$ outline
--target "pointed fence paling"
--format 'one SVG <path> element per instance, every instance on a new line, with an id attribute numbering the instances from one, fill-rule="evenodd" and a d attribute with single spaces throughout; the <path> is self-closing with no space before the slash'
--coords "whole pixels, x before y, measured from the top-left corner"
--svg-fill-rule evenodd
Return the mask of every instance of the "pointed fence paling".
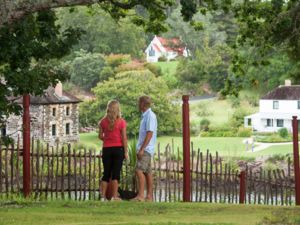
<path id="1" fill-rule="evenodd" d="M 76 149 L 69 145 L 55 147 L 32 140 L 31 157 L 31 179 L 32 197 L 39 199 L 53 199 L 96 200 L 100 199 L 100 185 L 103 169 L 100 150 Z M 207 150 L 195 149 L 192 143 L 191 148 L 191 200 L 197 202 L 240 203 L 240 170 L 221 158 L 217 152 L 213 154 Z M 254 169 L 244 164 L 246 178 L 245 204 L 291 205 L 295 205 L 294 180 L 292 162 L 288 157 L 287 171 L 278 169 L 273 170 Z M 182 154 L 179 148 L 175 148 L 173 140 L 172 143 L 163 148 L 158 144 L 152 163 L 154 183 L 154 200 L 158 202 L 169 202 L 182 201 L 183 181 L 183 169 Z M 18 145 L 0 146 L 0 198 L 4 199 L 9 198 L 13 195 L 21 195 L 22 191 L 23 168 L 22 149 Z M 122 167 L 120 186 L 123 190 L 137 191 L 134 167 L 125 162 Z"/>

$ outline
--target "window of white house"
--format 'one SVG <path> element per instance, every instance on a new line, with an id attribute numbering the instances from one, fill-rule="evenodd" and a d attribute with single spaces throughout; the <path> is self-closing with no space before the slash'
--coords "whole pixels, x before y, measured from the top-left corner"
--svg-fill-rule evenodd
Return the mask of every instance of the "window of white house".
<path id="1" fill-rule="evenodd" d="M 66 123 L 65 130 L 66 135 L 69 135 L 70 133 L 70 123 Z"/>
<path id="2" fill-rule="evenodd" d="M 52 136 L 56 136 L 56 125 L 54 124 L 52 124 Z"/>
<path id="3" fill-rule="evenodd" d="M 155 56 L 155 51 L 151 45 L 149 52 L 149 56 Z"/>
<path id="4" fill-rule="evenodd" d="M 56 114 L 56 108 L 52 108 L 52 116 L 54 116 L 55 118 Z"/>
<path id="5" fill-rule="evenodd" d="M 68 105 L 66 108 L 66 115 L 69 116 L 70 114 L 70 107 Z"/>
<path id="6" fill-rule="evenodd" d="M 251 118 L 248 118 L 247 124 L 249 125 L 247 126 L 251 126 L 252 125 L 252 121 Z"/>
<path id="7" fill-rule="evenodd" d="M 277 127 L 283 127 L 284 125 L 284 120 L 282 119 L 277 119 Z"/>
<path id="8" fill-rule="evenodd" d="M 279 109 L 279 102 L 277 101 L 273 101 L 273 109 Z"/>
<path id="9" fill-rule="evenodd" d="M 273 127 L 273 120 L 271 119 L 267 119 L 267 127 Z"/>
<path id="10" fill-rule="evenodd" d="M 300 109 L 300 101 L 298 101 L 298 109 Z"/>

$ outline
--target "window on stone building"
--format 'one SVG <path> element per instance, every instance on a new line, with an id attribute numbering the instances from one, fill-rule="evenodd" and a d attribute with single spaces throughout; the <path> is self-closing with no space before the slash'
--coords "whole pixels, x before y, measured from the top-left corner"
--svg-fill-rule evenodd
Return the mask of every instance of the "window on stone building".
<path id="1" fill-rule="evenodd" d="M 56 136 L 56 125 L 54 123 L 52 126 L 52 136 Z"/>
<path id="2" fill-rule="evenodd" d="M 66 123 L 65 131 L 66 135 L 69 135 L 70 133 L 70 123 Z"/>
<path id="3" fill-rule="evenodd" d="M 70 114 L 70 107 L 68 105 L 66 108 L 66 115 L 69 116 Z"/>
<path id="4" fill-rule="evenodd" d="M 2 127 L 1 130 L 1 134 L 2 138 L 4 136 L 6 136 L 6 127 Z"/>
<path id="5" fill-rule="evenodd" d="M 52 111 L 52 116 L 56 116 L 56 108 L 53 108 Z"/>

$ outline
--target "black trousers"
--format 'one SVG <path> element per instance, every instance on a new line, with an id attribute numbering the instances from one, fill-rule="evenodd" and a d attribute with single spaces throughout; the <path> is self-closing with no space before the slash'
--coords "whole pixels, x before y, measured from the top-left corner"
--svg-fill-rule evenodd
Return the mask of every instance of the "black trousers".
<path id="1" fill-rule="evenodd" d="M 116 180 L 120 181 L 120 174 L 124 158 L 125 158 L 124 148 L 122 147 L 104 147 L 102 153 L 102 159 L 104 170 L 102 180 L 103 181 L 109 182 L 109 179 Z"/>

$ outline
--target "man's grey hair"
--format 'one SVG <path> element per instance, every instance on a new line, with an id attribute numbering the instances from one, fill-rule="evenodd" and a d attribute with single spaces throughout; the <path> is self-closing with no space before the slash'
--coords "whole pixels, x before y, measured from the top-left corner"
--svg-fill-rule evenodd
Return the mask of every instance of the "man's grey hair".
<path id="1" fill-rule="evenodd" d="M 151 106 L 152 102 L 150 97 L 146 95 L 142 96 L 139 97 L 139 102 L 145 103 L 143 104 L 148 108 Z"/>

